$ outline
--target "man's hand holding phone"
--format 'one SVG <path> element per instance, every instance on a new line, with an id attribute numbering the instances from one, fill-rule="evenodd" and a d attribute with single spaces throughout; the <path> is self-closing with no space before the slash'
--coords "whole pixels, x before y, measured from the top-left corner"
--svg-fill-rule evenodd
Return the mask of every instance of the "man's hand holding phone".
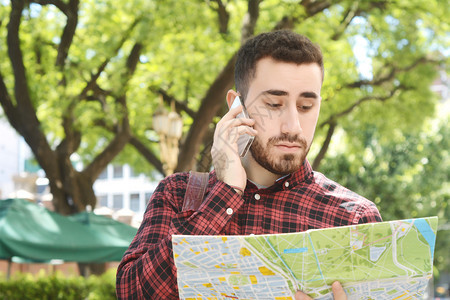
<path id="1" fill-rule="evenodd" d="M 238 153 L 240 157 L 244 157 L 247 153 L 255 137 L 246 133 L 245 133 L 239 135 L 237 142 L 238 149 Z M 241 101 L 239 96 L 236 96 L 230 108 L 231 109 L 241 106 L 242 107 L 242 111 L 235 117 L 238 118 L 244 118 L 249 119 L 249 117 L 248 112 L 247 112 L 245 107 Z"/>
<path id="2" fill-rule="evenodd" d="M 240 154 L 245 155 L 249 148 L 257 132 L 253 127 L 255 121 L 249 118 L 242 104 L 232 104 L 229 111 L 218 123 L 214 135 L 214 140 L 211 152 L 213 163 L 216 173 L 218 179 L 223 181 L 231 186 L 244 190 L 246 186 L 247 176 L 240 159 Z M 240 103 L 240 100 L 237 96 L 233 102 Z M 238 116 L 243 113 L 242 117 Z"/>

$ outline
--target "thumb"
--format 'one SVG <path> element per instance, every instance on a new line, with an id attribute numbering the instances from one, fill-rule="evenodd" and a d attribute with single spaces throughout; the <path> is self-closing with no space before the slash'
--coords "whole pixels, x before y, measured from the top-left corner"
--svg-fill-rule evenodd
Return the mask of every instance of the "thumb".
<path id="1" fill-rule="evenodd" d="M 334 297 L 335 300 L 347 300 L 347 296 L 340 282 L 336 281 L 332 283 L 332 289 Z"/>
<path id="2" fill-rule="evenodd" d="M 295 295 L 295 300 L 314 300 L 306 294 L 301 291 L 297 291 Z"/>

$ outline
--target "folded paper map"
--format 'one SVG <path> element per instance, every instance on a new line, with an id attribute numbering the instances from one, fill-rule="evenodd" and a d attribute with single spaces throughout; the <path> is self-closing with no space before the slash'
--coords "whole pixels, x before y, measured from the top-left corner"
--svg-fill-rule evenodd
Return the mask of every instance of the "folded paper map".
<path id="1" fill-rule="evenodd" d="M 202 236 L 176 235 L 172 236 L 173 250 L 177 271 L 180 299 L 264 299 L 293 300 L 296 290 L 302 290 L 315 299 L 333 299 L 330 286 L 336 280 L 340 281 L 350 299 L 421 299 L 432 275 L 433 257 L 437 227 L 437 217 L 422 218 L 321 229 L 317 229 L 296 233 L 243 236 Z"/>

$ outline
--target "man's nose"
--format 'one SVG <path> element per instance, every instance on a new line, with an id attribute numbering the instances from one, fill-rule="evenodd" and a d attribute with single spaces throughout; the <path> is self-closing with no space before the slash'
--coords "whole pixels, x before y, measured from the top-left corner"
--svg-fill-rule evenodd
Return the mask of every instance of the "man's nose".
<path id="1" fill-rule="evenodd" d="M 300 122 L 300 117 L 296 107 L 294 108 L 286 108 L 284 113 L 282 115 L 281 132 L 287 134 L 298 134 L 302 133 L 302 128 Z"/>

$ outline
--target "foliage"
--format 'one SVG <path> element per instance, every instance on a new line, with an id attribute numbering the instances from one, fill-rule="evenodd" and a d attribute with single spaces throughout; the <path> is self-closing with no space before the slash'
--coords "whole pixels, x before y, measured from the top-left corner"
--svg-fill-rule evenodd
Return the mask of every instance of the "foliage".
<path id="1" fill-rule="evenodd" d="M 306 35 L 321 46 L 325 57 L 326 74 L 322 94 L 322 110 L 311 155 L 317 169 L 330 149 L 330 139 L 337 131 L 356 138 L 351 141 L 349 152 L 354 153 L 366 148 L 357 138 L 359 133 L 376 129 L 382 140 L 394 140 L 396 136 L 419 131 L 424 121 L 433 114 L 437 102 L 429 88 L 436 75 L 436 66 L 446 62 L 444 49 L 448 49 L 449 23 L 439 21 L 449 15 L 449 7 L 444 0 L 418 1 L 351 1 L 239 0 L 235 1 L 217 0 L 211 1 L 141 0 L 119 1 L 103 0 L 5 1 L 0 1 L 0 102 L 9 121 L 26 140 L 49 179 L 57 210 L 63 213 L 73 213 L 89 204 L 95 206 L 92 184 L 107 164 L 113 161 L 132 163 L 137 171 L 164 171 L 159 156 L 159 138 L 152 128 L 152 116 L 162 99 L 167 107 L 173 102 L 184 121 L 177 172 L 195 168 L 195 162 L 208 155 L 214 124 L 225 110 L 225 92 L 233 86 L 233 58 L 241 43 L 251 36 L 264 31 L 287 28 Z M 83 170 L 75 170 L 70 162 L 77 155 L 84 164 Z M 196 167 L 208 169 L 209 165 L 200 164 Z M 364 59 L 366 68 L 361 67 Z"/>
<path id="2" fill-rule="evenodd" d="M 84 300 L 99 300 L 116 299 L 115 292 L 115 270 L 110 270 L 101 276 L 91 276 L 87 278 L 79 277 L 71 277 L 65 278 L 62 274 L 58 273 L 47 275 L 43 273 L 39 274 L 36 278 L 29 274 L 19 274 L 8 280 L 4 279 L 0 279 L 0 298 L 11 300 L 44 299 Z"/>

